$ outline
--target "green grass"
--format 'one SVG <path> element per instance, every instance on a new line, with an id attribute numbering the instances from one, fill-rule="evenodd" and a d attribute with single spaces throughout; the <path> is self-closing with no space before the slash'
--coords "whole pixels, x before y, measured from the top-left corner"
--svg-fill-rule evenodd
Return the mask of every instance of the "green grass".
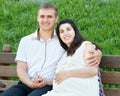
<path id="1" fill-rule="evenodd" d="M 59 20 L 63 18 L 69 18 L 74 20 L 85 39 L 89 40 L 95 43 L 100 46 L 103 52 L 103 54 L 118 55 L 120 55 L 120 26 L 119 28 L 120 22 L 120 4 L 119 0 L 70 0 L 51 0 L 51 3 L 55 4 L 58 7 L 59 11 Z M 1 20 L 0 29 L 0 50 L 2 50 L 2 47 L 6 44 L 8 44 L 12 46 L 13 52 L 16 52 L 19 42 L 22 37 L 35 31 L 38 26 L 38 24 L 36 20 L 37 11 L 40 4 L 40 2 L 21 2 L 18 0 L 1 0 L 0 3 L 1 8 L 0 9 L 0 22 Z"/>

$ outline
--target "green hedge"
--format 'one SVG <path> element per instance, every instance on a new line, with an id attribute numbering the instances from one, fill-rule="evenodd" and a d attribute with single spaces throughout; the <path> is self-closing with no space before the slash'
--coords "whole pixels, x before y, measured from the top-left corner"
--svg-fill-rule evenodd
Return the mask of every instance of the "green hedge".
<path id="1" fill-rule="evenodd" d="M 119 0 L 49 0 L 50 2 L 54 4 L 58 7 L 59 11 L 59 20 L 63 18 L 69 18 L 74 20 L 78 27 L 81 32 L 86 39 L 91 41 L 95 43 L 101 47 L 103 52 L 103 54 L 120 55 L 120 26 L 120 4 Z M 1 0 L 0 3 L 1 8 L 0 9 L 0 23 L 1 21 L 0 28 L 0 50 L 2 50 L 2 48 L 4 45 L 5 44 L 9 44 L 12 46 L 14 53 L 15 51 L 16 53 L 19 42 L 22 37 L 35 31 L 38 26 L 38 24 L 36 20 L 37 11 L 39 6 L 41 2 L 22 2 L 19 0 Z"/>

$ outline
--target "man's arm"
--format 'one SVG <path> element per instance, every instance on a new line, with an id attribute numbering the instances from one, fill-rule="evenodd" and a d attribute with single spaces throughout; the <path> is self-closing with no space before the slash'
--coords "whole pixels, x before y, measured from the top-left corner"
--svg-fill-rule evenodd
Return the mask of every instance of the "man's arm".
<path id="1" fill-rule="evenodd" d="M 85 57 L 86 61 L 87 64 L 91 66 L 99 66 L 100 62 L 101 62 L 102 54 L 101 50 L 100 49 L 96 49 L 98 50 L 95 50 L 94 54 L 90 56 Z"/>
<path id="2" fill-rule="evenodd" d="M 92 43 L 95 47 L 95 51 L 94 55 L 88 58 L 87 57 L 88 63 L 88 64 L 92 65 L 96 65 L 97 66 L 98 64 L 98 67 L 101 61 L 102 55 L 102 51 L 100 47 L 93 43 Z M 96 62 L 96 63 L 95 64 L 95 62 Z"/>
<path id="3" fill-rule="evenodd" d="M 22 82 L 28 86 L 30 85 L 31 81 L 29 77 L 26 72 L 27 70 L 27 64 L 25 62 L 17 61 L 17 73 L 19 78 Z"/>
<path id="4" fill-rule="evenodd" d="M 27 73 L 27 64 L 25 62 L 17 61 L 17 73 L 19 78 L 22 82 L 23 83 L 29 87 L 34 89 L 35 88 L 40 88 L 46 85 L 46 80 L 45 79 L 41 77 L 42 78 L 38 77 L 35 77 L 31 79 L 29 77 Z M 38 83 L 38 81 L 39 81 L 39 82 Z"/>

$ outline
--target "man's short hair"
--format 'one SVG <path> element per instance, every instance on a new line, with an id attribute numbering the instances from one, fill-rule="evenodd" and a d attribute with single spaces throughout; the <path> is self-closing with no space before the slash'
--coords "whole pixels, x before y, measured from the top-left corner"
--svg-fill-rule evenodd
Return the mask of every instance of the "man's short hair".
<path id="1" fill-rule="evenodd" d="M 39 7 L 38 14 L 39 12 L 39 10 L 42 9 L 50 9 L 50 8 L 55 10 L 55 16 L 59 15 L 58 14 L 58 10 L 56 6 L 52 4 L 48 3 L 45 3 Z"/>

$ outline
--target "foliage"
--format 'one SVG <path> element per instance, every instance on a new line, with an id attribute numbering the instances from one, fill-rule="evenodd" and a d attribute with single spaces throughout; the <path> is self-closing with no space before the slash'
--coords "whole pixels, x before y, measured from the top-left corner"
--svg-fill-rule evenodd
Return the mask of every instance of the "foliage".
<path id="1" fill-rule="evenodd" d="M 91 41 L 95 43 L 99 46 L 100 46 L 103 52 L 103 54 L 120 55 L 120 31 L 119 33 L 120 27 L 119 28 L 120 22 L 120 4 L 119 0 L 49 0 L 49 1 L 57 6 L 59 10 L 59 20 L 63 18 L 66 18 L 73 19 L 79 28 L 79 29 L 81 33 L 86 39 Z M 0 29 L 0 48 L 2 51 L 2 46 L 3 48 L 4 44 L 9 44 L 12 46 L 14 53 L 15 51 L 16 53 L 19 42 L 22 37 L 35 31 L 38 26 L 38 24 L 36 20 L 36 17 L 38 8 L 42 2 L 24 2 L 20 0 L 1 0 L 0 3 L 1 8 L 0 9 L 0 22 L 1 20 Z"/>

